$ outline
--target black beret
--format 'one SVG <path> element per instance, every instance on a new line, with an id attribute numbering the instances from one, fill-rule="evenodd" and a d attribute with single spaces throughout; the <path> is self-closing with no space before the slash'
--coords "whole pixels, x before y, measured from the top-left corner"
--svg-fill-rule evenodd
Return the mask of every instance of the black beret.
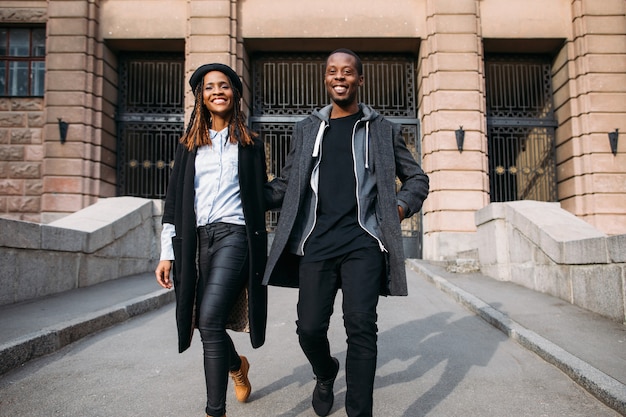
<path id="1" fill-rule="evenodd" d="M 209 64 L 205 64 L 197 68 L 190 78 L 189 83 L 193 91 L 195 92 L 196 88 L 202 81 L 205 75 L 209 72 L 214 71 L 218 71 L 224 73 L 229 79 L 231 83 L 232 87 L 238 90 L 240 96 L 244 93 L 242 92 L 243 88 L 242 83 L 236 72 L 228 66 L 220 63 L 213 63 Z"/>

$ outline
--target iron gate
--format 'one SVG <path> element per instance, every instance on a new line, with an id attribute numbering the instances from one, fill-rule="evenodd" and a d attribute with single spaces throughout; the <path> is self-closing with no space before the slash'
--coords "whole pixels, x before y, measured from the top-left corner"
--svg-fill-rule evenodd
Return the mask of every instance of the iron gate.
<path id="1" fill-rule="evenodd" d="M 259 132 L 265 144 L 269 177 L 280 176 L 289 148 L 289 141 L 294 124 L 308 115 L 314 110 L 322 108 L 329 103 L 324 85 L 325 62 L 327 55 L 269 55 L 256 56 L 252 61 L 253 83 L 253 106 L 251 120 L 253 130 Z M 406 143 L 417 161 L 421 160 L 421 153 L 419 135 L 419 123 L 417 117 L 415 87 L 415 61 L 413 57 L 402 55 L 361 55 L 365 79 L 364 85 L 359 92 L 361 101 L 370 105 L 379 112 L 401 125 Z M 402 222 L 405 252 L 408 257 L 420 258 L 422 251 L 421 213 Z M 269 212 L 268 217 L 268 227 L 271 233 L 275 229 L 280 212 Z"/>
<path id="2" fill-rule="evenodd" d="M 553 112 L 551 69 L 549 59 L 541 57 L 506 56 L 488 56 L 485 62 L 490 193 L 491 202 L 499 202 L 530 199 L 540 201 L 557 201 L 555 143 L 555 129 L 557 125 Z"/>
<path id="3" fill-rule="evenodd" d="M 128 55 L 122 54 L 120 58 L 119 69 L 119 78 L 120 82 L 117 121 L 117 194 L 147 198 L 164 198 L 173 162 L 176 146 L 184 128 L 184 59 L 183 55 L 157 54 L 138 54 Z"/>

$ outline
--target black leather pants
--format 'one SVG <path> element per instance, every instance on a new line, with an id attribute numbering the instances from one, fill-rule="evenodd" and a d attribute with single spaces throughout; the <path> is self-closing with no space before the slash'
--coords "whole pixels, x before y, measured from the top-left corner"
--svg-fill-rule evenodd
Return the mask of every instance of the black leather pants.
<path id="1" fill-rule="evenodd" d="M 199 275 L 198 294 L 202 296 L 199 302 L 198 325 L 203 345 L 207 400 L 206 413 L 211 416 L 221 416 L 225 414 L 225 404 L 229 370 L 239 370 L 241 363 L 231 338 L 226 332 L 225 327 L 228 316 L 247 279 L 248 244 L 244 226 L 222 223 L 216 223 L 198 228 L 199 250 Z"/>

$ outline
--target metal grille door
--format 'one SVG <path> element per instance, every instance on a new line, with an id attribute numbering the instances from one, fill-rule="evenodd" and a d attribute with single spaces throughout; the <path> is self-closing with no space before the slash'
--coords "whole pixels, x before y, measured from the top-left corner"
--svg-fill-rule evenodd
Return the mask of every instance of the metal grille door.
<path id="1" fill-rule="evenodd" d="M 261 134 L 266 146 L 268 177 L 280 176 L 289 148 L 289 142 L 294 124 L 314 111 L 326 106 L 329 102 L 324 84 L 324 75 L 326 55 L 265 55 L 253 60 L 253 95 L 252 128 Z M 359 100 L 370 105 L 380 113 L 402 125 L 405 140 L 417 161 L 421 160 L 420 154 L 419 125 L 416 108 L 414 58 L 402 55 L 362 55 L 365 82 L 360 92 Z M 421 215 L 416 215 L 402 223 L 406 254 L 410 257 L 421 257 L 422 240 L 421 225 Z M 279 212 L 270 212 L 267 217 L 270 232 L 276 227 Z"/>
<path id="2" fill-rule="evenodd" d="M 150 198 L 164 198 L 174 157 L 175 149 L 184 127 L 184 58 L 180 55 L 122 55 L 120 59 L 120 89 L 117 120 L 118 140 L 117 154 L 118 168 L 117 190 L 119 195 L 123 195 Z"/>
<path id="3" fill-rule="evenodd" d="M 550 65 L 548 59 L 541 58 L 491 56 L 486 59 L 487 124 L 488 132 L 490 194 L 491 202 L 499 202 L 529 199 L 541 201 L 557 201 L 556 185 L 555 134 L 556 121 L 553 112 Z"/>

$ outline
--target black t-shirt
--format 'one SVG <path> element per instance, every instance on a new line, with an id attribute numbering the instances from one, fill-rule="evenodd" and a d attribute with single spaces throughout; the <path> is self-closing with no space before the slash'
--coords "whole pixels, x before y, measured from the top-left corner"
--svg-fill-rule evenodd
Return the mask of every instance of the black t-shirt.
<path id="1" fill-rule="evenodd" d="M 361 112 L 343 118 L 331 119 L 322 142 L 321 158 L 319 170 L 319 182 L 317 216 L 316 224 L 306 243 L 304 250 L 304 261 L 319 261 L 341 255 L 357 249 L 372 246 L 377 246 L 377 241 L 359 226 L 357 218 L 356 179 L 354 169 L 352 146 L 352 139 L 353 129 L 356 123 L 362 116 Z"/>

